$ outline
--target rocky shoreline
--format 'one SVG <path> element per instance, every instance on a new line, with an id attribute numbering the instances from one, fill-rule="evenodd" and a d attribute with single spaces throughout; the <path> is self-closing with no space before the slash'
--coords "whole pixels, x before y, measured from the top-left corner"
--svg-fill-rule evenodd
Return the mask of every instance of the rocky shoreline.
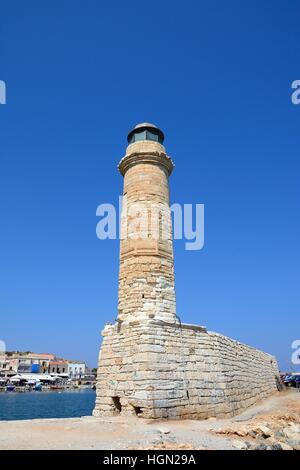
<path id="1" fill-rule="evenodd" d="M 102 450 L 149 449 L 240 450 L 300 450 L 300 393 L 295 390 L 286 390 L 264 400 L 234 418 L 221 420 L 212 418 L 200 421 L 194 420 L 155 420 L 145 419 L 133 416 L 96 417 L 89 416 L 80 418 L 44 419 L 17 421 L 0 421 L 0 450 L 11 449 L 87 449 Z"/>

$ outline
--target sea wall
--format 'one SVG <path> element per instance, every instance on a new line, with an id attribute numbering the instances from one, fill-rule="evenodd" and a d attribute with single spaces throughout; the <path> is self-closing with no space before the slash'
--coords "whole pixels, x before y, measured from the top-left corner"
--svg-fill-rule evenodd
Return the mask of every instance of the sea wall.
<path id="1" fill-rule="evenodd" d="M 99 358 L 96 406 L 94 412 L 95 416 L 119 413 L 135 414 L 148 418 L 181 418 L 204 419 L 210 417 L 229 417 L 237 414 L 279 389 L 279 372 L 276 360 L 273 356 L 216 333 L 208 332 L 202 327 L 177 323 L 173 325 L 160 321 L 153 321 L 144 322 L 119 323 L 106 326 L 103 332 L 103 341 Z"/>

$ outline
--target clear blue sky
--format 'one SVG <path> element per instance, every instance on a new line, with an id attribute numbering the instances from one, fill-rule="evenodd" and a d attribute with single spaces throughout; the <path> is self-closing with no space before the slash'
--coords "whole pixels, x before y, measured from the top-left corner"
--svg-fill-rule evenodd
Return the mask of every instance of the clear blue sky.
<path id="1" fill-rule="evenodd" d="M 185 251 L 183 241 L 175 242 L 175 267 L 178 313 L 183 321 L 199 324 L 277 355 L 283 369 L 289 368 L 292 340 L 300 339 L 299 248 L 299 169 L 300 106 L 291 104 L 291 82 L 300 78 L 300 6 L 297 0 L 239 1 L 136 1 L 21 0 L 0 3 L 0 79 L 7 83 L 7 104 L 0 107 L 1 140 L 0 151 L 0 248 L 0 307 L 1 321 L 0 338 L 6 341 L 8 349 L 53 352 L 62 356 L 85 359 L 90 366 L 96 366 L 102 326 L 117 317 L 118 241 L 101 241 L 96 238 L 96 207 L 103 202 L 117 203 L 122 190 L 122 178 L 115 167 L 125 151 L 127 133 L 135 123 L 147 120 L 160 126 L 166 134 L 165 145 L 177 166 L 170 180 L 172 203 L 205 203 L 205 248 L 200 251 Z"/>

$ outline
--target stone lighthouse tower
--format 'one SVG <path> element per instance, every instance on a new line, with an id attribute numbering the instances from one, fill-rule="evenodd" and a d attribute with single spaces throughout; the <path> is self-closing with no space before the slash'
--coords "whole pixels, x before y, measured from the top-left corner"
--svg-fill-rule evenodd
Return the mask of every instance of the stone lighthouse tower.
<path id="1" fill-rule="evenodd" d="M 124 178 L 124 184 L 122 220 L 122 230 L 120 250 L 119 294 L 118 317 L 119 322 L 138 321 L 145 321 L 151 318 L 160 319 L 174 323 L 176 315 L 172 236 L 169 200 L 169 187 L 168 180 L 173 168 L 173 163 L 167 155 L 163 145 L 164 135 L 155 125 L 147 123 L 143 123 L 135 127 L 128 135 L 128 145 L 125 157 L 120 162 L 119 169 Z"/>
<path id="2" fill-rule="evenodd" d="M 274 357 L 216 333 L 208 332 L 201 326 L 182 323 L 176 313 L 173 248 L 169 198 L 169 178 L 174 166 L 163 145 L 164 133 L 153 124 L 143 123 L 138 125 L 129 133 L 126 153 L 119 163 L 119 169 L 124 178 L 124 184 L 121 226 L 118 314 L 115 324 L 107 324 L 102 332 L 103 340 L 99 356 L 96 399 L 94 416 L 121 413 L 135 414 L 149 418 L 206 418 L 212 416 L 224 417 L 233 415 L 276 390 L 278 367 Z"/>

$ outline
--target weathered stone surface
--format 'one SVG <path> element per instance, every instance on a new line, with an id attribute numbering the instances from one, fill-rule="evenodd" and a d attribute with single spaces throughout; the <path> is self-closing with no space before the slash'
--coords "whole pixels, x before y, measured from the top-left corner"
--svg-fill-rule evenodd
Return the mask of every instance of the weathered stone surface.
<path id="1" fill-rule="evenodd" d="M 261 432 L 262 437 L 266 438 L 266 439 L 272 436 L 273 434 L 273 432 L 266 426 L 262 425 L 258 427 L 257 430 L 258 430 L 260 434 Z"/>
<path id="2" fill-rule="evenodd" d="M 283 442 L 280 442 L 280 443 L 282 450 L 291 450 L 289 451 L 294 450 L 292 449 L 294 448 L 289 445 Z"/>
<path id="3" fill-rule="evenodd" d="M 271 450 L 283 450 L 281 443 L 276 442 L 278 443 L 273 443 L 271 446 Z"/>
<path id="4" fill-rule="evenodd" d="M 293 439 L 299 439 L 300 442 L 300 436 L 299 425 L 291 425 L 287 427 L 286 426 L 283 430 L 283 433 L 286 438 Z"/>
<path id="5" fill-rule="evenodd" d="M 262 443 L 258 444 L 257 446 L 255 446 L 254 450 L 268 450 L 268 446 L 266 444 Z"/>
<path id="6" fill-rule="evenodd" d="M 247 450 L 248 448 L 246 443 L 242 441 L 238 440 L 236 440 L 232 441 L 232 443 L 233 447 L 239 450 Z"/>
<path id="7" fill-rule="evenodd" d="M 186 329 L 181 329 L 179 325 L 166 325 L 156 324 L 155 320 L 147 321 L 147 335 L 144 331 L 145 324 L 128 325 L 124 322 L 121 327 L 117 324 L 106 327 L 103 333 L 103 348 L 110 351 L 110 366 L 105 366 L 100 358 L 99 365 L 95 415 L 100 414 L 104 411 L 103 406 L 107 406 L 107 398 L 111 396 L 111 408 L 105 411 L 116 412 L 113 397 L 119 397 L 122 409 L 148 417 L 190 418 L 227 417 L 235 415 L 275 391 L 278 375 L 276 360 L 271 356 L 216 333 L 199 331 L 193 336 L 193 345 L 198 355 L 196 361 L 192 360 L 188 352 L 178 345 L 177 335 L 180 330 L 181 344 L 185 344 L 190 332 Z M 155 345 L 155 338 L 159 338 L 164 352 L 148 349 L 151 342 Z M 265 426 L 261 426 L 257 432 L 267 438 L 272 432 Z M 211 352 L 207 370 L 204 373 L 202 367 L 204 359 Z M 207 339 L 202 353 L 203 335 Z M 134 338 L 140 338 L 138 345 Z M 289 434 L 294 434 L 289 426 Z M 121 359 L 117 354 L 122 351 Z"/>
<path id="8" fill-rule="evenodd" d="M 169 190 L 168 177 L 172 170 L 173 164 L 171 160 L 166 154 L 164 147 L 157 142 L 141 141 L 129 145 L 125 156 L 120 163 L 119 168 L 124 177 L 124 195 L 127 199 L 122 208 L 121 227 L 122 237 L 120 247 L 119 293 L 118 314 L 119 321 L 142 320 L 153 318 L 174 322 L 176 318 L 176 307 L 174 281 L 173 247 L 169 201 Z"/>

